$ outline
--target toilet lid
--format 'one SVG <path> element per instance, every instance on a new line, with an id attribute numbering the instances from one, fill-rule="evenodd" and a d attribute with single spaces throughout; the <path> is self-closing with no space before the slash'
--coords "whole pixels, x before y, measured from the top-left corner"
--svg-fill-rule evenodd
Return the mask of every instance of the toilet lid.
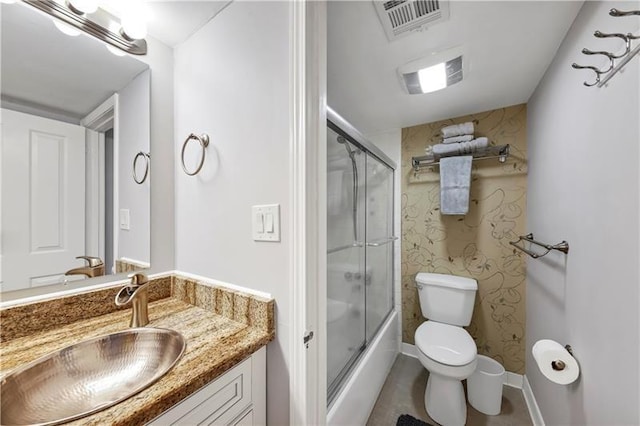
<path id="1" fill-rule="evenodd" d="M 442 364 L 453 366 L 459 366 L 468 364 L 476 358 L 477 353 L 477 349 L 474 341 L 467 331 L 460 327 L 431 321 L 427 321 L 419 326 L 415 334 L 415 342 L 418 349 L 424 354 L 433 360 Z"/>

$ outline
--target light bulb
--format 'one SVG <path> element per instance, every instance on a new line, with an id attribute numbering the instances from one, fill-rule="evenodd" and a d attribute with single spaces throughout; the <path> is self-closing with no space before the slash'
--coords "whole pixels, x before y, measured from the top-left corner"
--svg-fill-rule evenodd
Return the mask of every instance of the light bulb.
<path id="1" fill-rule="evenodd" d="M 67 24 L 57 20 L 58 19 L 54 19 L 54 24 L 58 30 L 65 34 L 73 37 L 77 36 L 81 34 L 81 31 Z"/>
<path id="2" fill-rule="evenodd" d="M 117 56 L 121 57 L 126 55 L 127 54 L 123 51 L 111 45 L 107 44 L 106 47 L 108 51 Z"/>
<path id="3" fill-rule="evenodd" d="M 447 87 L 447 83 L 446 64 L 443 62 L 418 71 L 419 82 L 423 93 L 427 93 L 443 89 L 443 88 Z"/>
<path id="4" fill-rule="evenodd" d="M 125 34 L 125 35 L 131 39 L 143 39 L 147 34 L 147 26 L 145 21 L 140 16 L 133 14 L 126 14 L 122 19 L 122 30 Z"/>
<path id="5" fill-rule="evenodd" d="M 98 0 L 67 0 L 69 5 L 74 9 L 84 14 L 90 14 L 95 12 L 98 8 Z"/>

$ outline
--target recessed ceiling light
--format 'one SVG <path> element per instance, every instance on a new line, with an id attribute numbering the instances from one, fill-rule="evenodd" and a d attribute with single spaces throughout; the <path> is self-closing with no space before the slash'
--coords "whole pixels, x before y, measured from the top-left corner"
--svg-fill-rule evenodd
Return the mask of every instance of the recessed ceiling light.
<path id="1" fill-rule="evenodd" d="M 437 91 L 445 88 L 461 81 L 463 77 L 463 66 L 462 55 L 448 61 L 425 67 L 413 72 L 401 72 L 403 81 L 409 94 L 422 94 Z"/>
<path id="2" fill-rule="evenodd" d="M 428 93 L 443 89 L 443 88 L 447 87 L 446 63 L 440 63 L 435 65 L 419 70 L 417 74 L 422 93 Z"/>
<path id="3" fill-rule="evenodd" d="M 410 62 L 398 68 L 398 75 L 401 83 L 408 94 L 423 94 L 437 91 L 462 81 L 463 77 L 463 69 L 466 74 L 468 65 L 466 51 L 463 46 L 459 46 L 433 52 L 427 56 Z"/>

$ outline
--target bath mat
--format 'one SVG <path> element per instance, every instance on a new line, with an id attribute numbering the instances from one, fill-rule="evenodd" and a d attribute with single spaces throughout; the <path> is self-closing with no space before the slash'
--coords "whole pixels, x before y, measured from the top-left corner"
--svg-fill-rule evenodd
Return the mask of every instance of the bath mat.
<path id="1" fill-rule="evenodd" d="M 396 426 L 433 426 L 429 424 L 412 416 L 407 414 L 404 414 L 399 416 L 397 421 Z"/>

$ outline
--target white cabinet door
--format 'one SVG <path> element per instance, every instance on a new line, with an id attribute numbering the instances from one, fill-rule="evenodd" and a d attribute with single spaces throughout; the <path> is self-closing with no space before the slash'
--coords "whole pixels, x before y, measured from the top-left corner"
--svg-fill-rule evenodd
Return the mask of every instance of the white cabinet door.
<path id="1" fill-rule="evenodd" d="M 1 151 L 2 179 L 2 278 L 1 291 L 7 291 L 59 282 L 66 270 L 84 265 L 76 256 L 84 255 L 85 145 L 85 129 L 80 126 L 8 110 L 1 109 L 2 133 Z"/>
<path id="2" fill-rule="evenodd" d="M 149 426 L 217 425 L 231 426 L 262 425 L 266 424 L 266 348 L 262 347 L 249 358 L 234 367 L 215 380 L 176 405 L 172 407 L 150 422 Z"/>

